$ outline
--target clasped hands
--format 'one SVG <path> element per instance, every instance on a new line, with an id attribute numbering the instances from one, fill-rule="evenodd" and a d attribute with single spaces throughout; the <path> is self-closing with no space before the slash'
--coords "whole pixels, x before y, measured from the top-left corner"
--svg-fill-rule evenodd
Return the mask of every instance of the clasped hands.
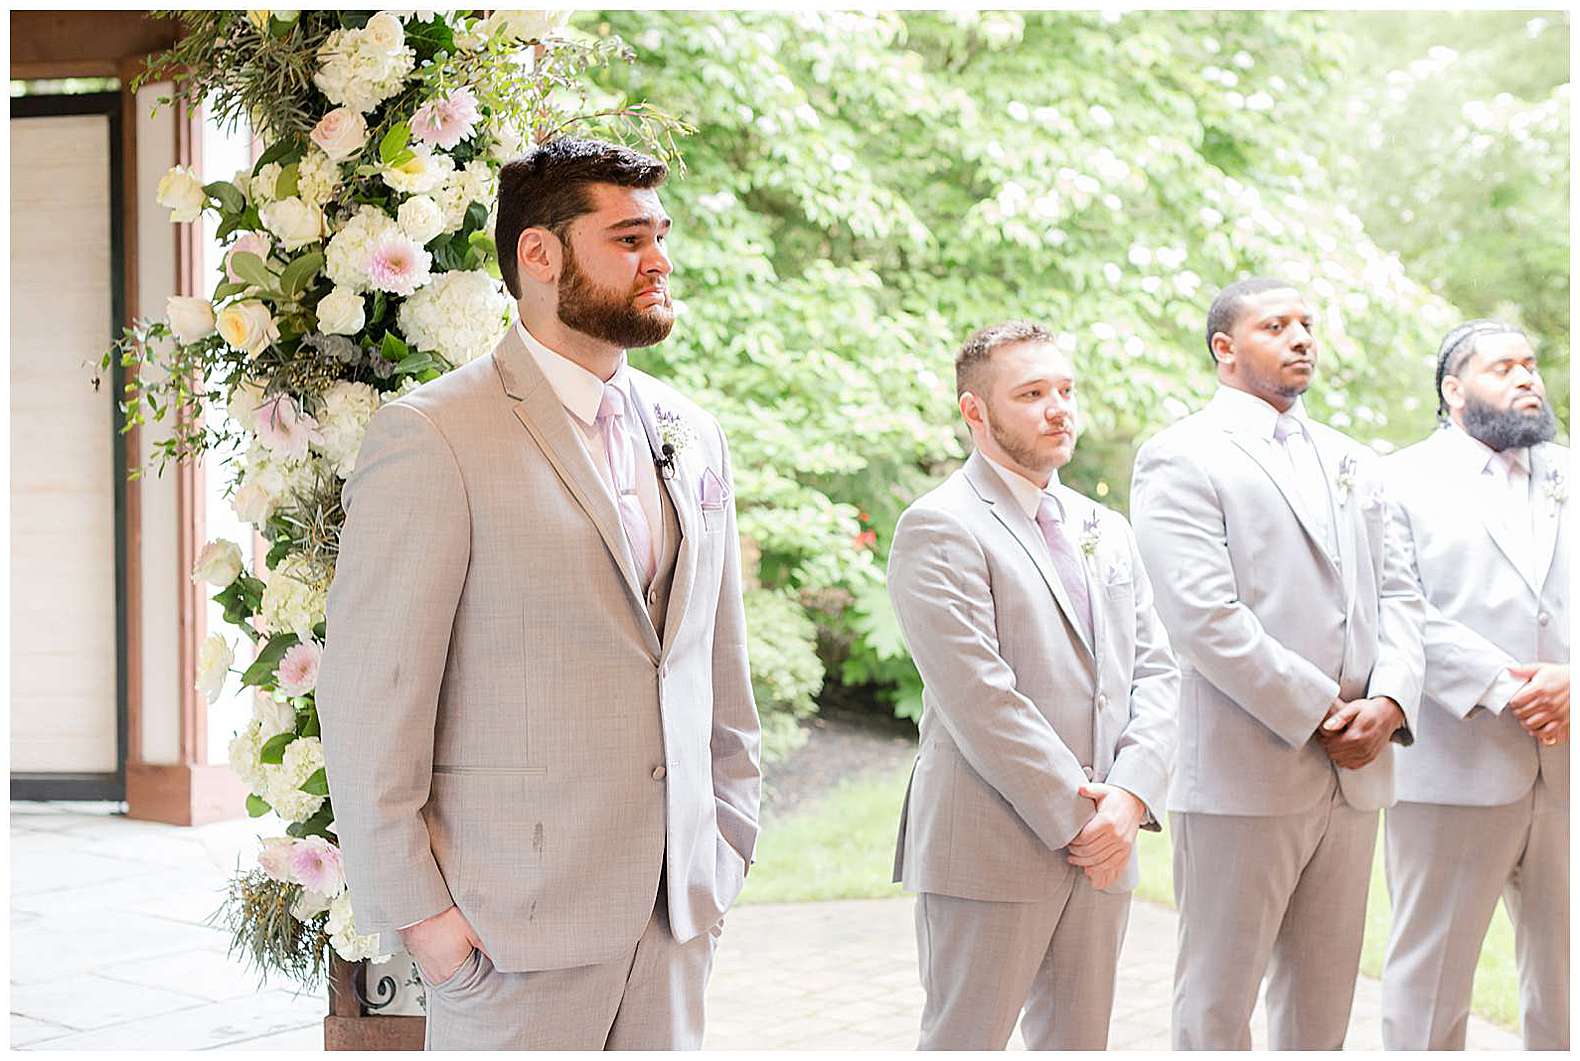
<path id="1" fill-rule="evenodd" d="M 1550 663 L 1519 664 L 1508 669 L 1510 674 L 1527 682 L 1507 701 L 1506 710 L 1511 710 L 1525 729 L 1545 745 L 1554 745 L 1569 740 L 1569 665 Z"/>
<path id="2" fill-rule="evenodd" d="M 452 905 L 447 910 L 400 930 L 402 942 L 417 963 L 425 981 L 430 985 L 440 983 L 454 975 L 475 948 L 486 955 L 486 949 L 458 906 Z"/>
<path id="3" fill-rule="evenodd" d="M 1078 795 L 1096 802 L 1096 812 L 1067 847 L 1067 862 L 1082 868 L 1093 887 L 1099 890 L 1107 888 L 1117 880 L 1127 864 L 1138 832 L 1147 812 L 1141 801 L 1125 789 L 1103 783 L 1089 782 L 1079 788 Z"/>
<path id="4" fill-rule="evenodd" d="M 1332 762 L 1343 769 L 1360 769 L 1376 759 L 1397 729 L 1405 724 L 1405 716 L 1399 705 L 1390 697 L 1383 696 L 1350 701 L 1335 697 L 1317 731 L 1317 735 Z"/>

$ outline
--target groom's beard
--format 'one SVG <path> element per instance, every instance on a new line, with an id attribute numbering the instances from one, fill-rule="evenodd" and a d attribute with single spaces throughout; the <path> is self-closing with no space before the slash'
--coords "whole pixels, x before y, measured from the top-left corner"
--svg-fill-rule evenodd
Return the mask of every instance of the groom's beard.
<path id="1" fill-rule="evenodd" d="M 1527 447 L 1552 440 L 1556 435 L 1556 418 L 1551 406 L 1544 399 L 1539 411 L 1523 412 L 1512 408 L 1500 410 L 1467 391 L 1463 419 L 1464 431 L 1496 452 Z"/>
<path id="2" fill-rule="evenodd" d="M 662 301 L 643 309 L 635 307 L 636 288 L 623 294 L 598 285 L 579 268 L 568 241 L 563 242 L 565 261 L 558 288 L 557 316 L 567 327 L 604 342 L 626 349 L 651 346 L 665 339 L 672 329 L 675 314 L 667 290 Z"/>

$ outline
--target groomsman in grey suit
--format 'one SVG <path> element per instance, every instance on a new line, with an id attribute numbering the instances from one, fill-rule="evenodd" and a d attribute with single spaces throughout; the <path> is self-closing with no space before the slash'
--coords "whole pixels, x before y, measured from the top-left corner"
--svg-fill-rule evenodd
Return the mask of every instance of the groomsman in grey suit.
<path id="1" fill-rule="evenodd" d="M 1179 755 L 1169 795 L 1179 927 L 1172 1038 L 1177 1049 L 1249 1049 L 1249 1020 L 1265 974 L 1272 1049 L 1338 1049 L 1345 1039 L 1359 961 L 1379 809 L 1394 801 L 1394 743 L 1409 743 L 1424 669 L 1419 629 L 1424 608 L 1398 545 L 1385 542 L 1387 519 L 1370 450 L 1307 416 L 1301 401 L 1318 364 L 1312 314 L 1299 292 L 1280 280 L 1253 278 L 1226 287 L 1212 303 L 1205 335 L 1221 386 L 1206 408 L 1157 434 L 1138 452 L 1132 487 L 1132 515 L 1141 553 L 1157 587 L 1157 606 L 1182 665 Z"/>
<path id="2" fill-rule="evenodd" d="M 1138 874 L 1134 843 L 1138 828 L 1158 829 L 1173 748 L 1178 672 L 1152 605 L 1152 591 L 1125 519 L 1060 483 L 1056 471 L 1071 459 L 1077 434 L 1076 370 L 1043 326 L 1016 321 L 977 332 L 956 358 L 957 398 L 976 447 L 965 466 L 909 507 L 899 521 L 889 559 L 889 588 L 902 631 L 925 684 L 919 751 L 901 819 L 894 877 L 915 893 L 920 973 L 926 995 L 919 1042 L 922 1049 L 1003 1049 L 1023 1007 L 1022 1033 L 1030 1049 L 1101 1049 L 1106 1047 L 1118 955 Z"/>
<path id="3" fill-rule="evenodd" d="M 662 163 L 610 143 L 560 138 L 503 167 L 496 229 L 502 272 L 521 315 L 492 352 L 382 408 L 373 419 L 345 491 L 346 518 L 332 590 L 318 700 L 338 833 L 361 932 L 400 933 L 426 981 L 430 1049 L 695 1049 L 703 1038 L 703 994 L 723 916 L 740 892 L 757 836 L 760 731 L 749 677 L 729 455 L 716 419 L 671 388 L 626 364 L 625 350 L 662 341 L 673 324 Z"/>
<path id="4" fill-rule="evenodd" d="M 1477 959 L 1500 893 L 1515 921 L 1525 1045 L 1530 1049 L 1569 1049 L 1569 756 L 1570 560 L 1567 527 L 1568 448 L 1552 444 L 1557 426 L 1529 339 L 1507 323 L 1472 321 L 1448 333 L 1437 362 L 1442 429 L 1383 462 L 1396 505 L 1393 511 L 1427 604 L 1423 703 L 1414 746 L 1398 756 L 1398 804 L 1387 811 L 1386 852 L 1394 921 L 1383 976 L 1383 1040 L 1389 1049 L 1464 1049 Z"/>

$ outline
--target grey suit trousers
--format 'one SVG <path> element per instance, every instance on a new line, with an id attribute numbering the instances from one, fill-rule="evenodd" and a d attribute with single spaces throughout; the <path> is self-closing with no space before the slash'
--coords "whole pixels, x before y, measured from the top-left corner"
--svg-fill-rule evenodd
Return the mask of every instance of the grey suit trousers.
<path id="1" fill-rule="evenodd" d="M 1251 1049 L 1250 1020 L 1264 974 L 1268 977 L 1269 1047 L 1276 1050 L 1341 1049 L 1347 1031 L 1363 939 L 1369 878 L 1378 827 L 1378 811 L 1357 811 L 1346 803 L 1335 780 L 1326 797 L 1304 812 L 1272 816 L 1245 816 L 1192 813 L 1172 813 L 1175 894 L 1180 913 L 1173 1013 L 1174 1049 Z"/>
<path id="2" fill-rule="evenodd" d="M 695 1050 L 701 1047 L 704 1029 L 704 994 L 719 934 L 719 925 L 683 944 L 677 943 L 670 926 L 664 889 L 660 888 L 651 919 L 632 951 L 611 962 L 571 968 L 510 973 L 497 971 L 486 956 L 475 950 L 453 975 L 427 987 L 426 1050 Z"/>
<path id="3" fill-rule="evenodd" d="M 1524 1042 L 1531 1051 L 1569 1049 L 1569 807 L 1541 775 L 1530 792 L 1514 803 L 1491 807 L 1401 803 L 1387 811 L 1386 855 L 1394 918 L 1383 975 L 1383 1042 L 1388 1049 L 1464 1050 L 1477 961 L 1500 893 L 1515 924 Z"/>
<path id="4" fill-rule="evenodd" d="M 918 894 L 916 908 L 920 973 L 925 993 L 919 1050 L 1003 1050 L 1023 1009 L 1022 1036 L 1030 1050 L 1105 1050 L 1114 996 L 1118 956 L 1128 920 L 1131 895 L 1101 892 L 1090 886 L 1083 873 L 1071 867 L 1050 898 L 1031 902 L 982 901 L 928 892 Z"/>

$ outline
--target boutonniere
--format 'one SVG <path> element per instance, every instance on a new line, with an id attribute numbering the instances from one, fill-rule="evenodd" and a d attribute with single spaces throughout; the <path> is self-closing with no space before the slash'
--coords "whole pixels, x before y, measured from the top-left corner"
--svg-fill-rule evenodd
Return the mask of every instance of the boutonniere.
<path id="1" fill-rule="evenodd" d="M 1095 564 L 1095 559 L 1101 540 L 1100 520 L 1097 513 L 1093 512 L 1084 520 L 1079 541 L 1079 548 L 1082 555 L 1089 564 Z"/>
<path id="2" fill-rule="evenodd" d="M 1341 460 L 1334 484 L 1338 503 L 1341 508 L 1347 504 L 1352 494 L 1356 479 L 1357 461 L 1353 455 L 1346 454 Z"/>
<path id="3" fill-rule="evenodd" d="M 663 478 L 668 479 L 675 475 L 676 461 L 695 438 L 694 431 L 681 415 L 655 404 L 653 408 L 655 424 L 660 443 L 660 455 L 655 462 Z"/>
<path id="4" fill-rule="evenodd" d="M 1548 503 L 1551 514 L 1556 515 L 1561 507 L 1567 500 L 1567 485 L 1561 470 L 1554 468 L 1548 470 L 1543 482 L 1543 493 Z"/>

